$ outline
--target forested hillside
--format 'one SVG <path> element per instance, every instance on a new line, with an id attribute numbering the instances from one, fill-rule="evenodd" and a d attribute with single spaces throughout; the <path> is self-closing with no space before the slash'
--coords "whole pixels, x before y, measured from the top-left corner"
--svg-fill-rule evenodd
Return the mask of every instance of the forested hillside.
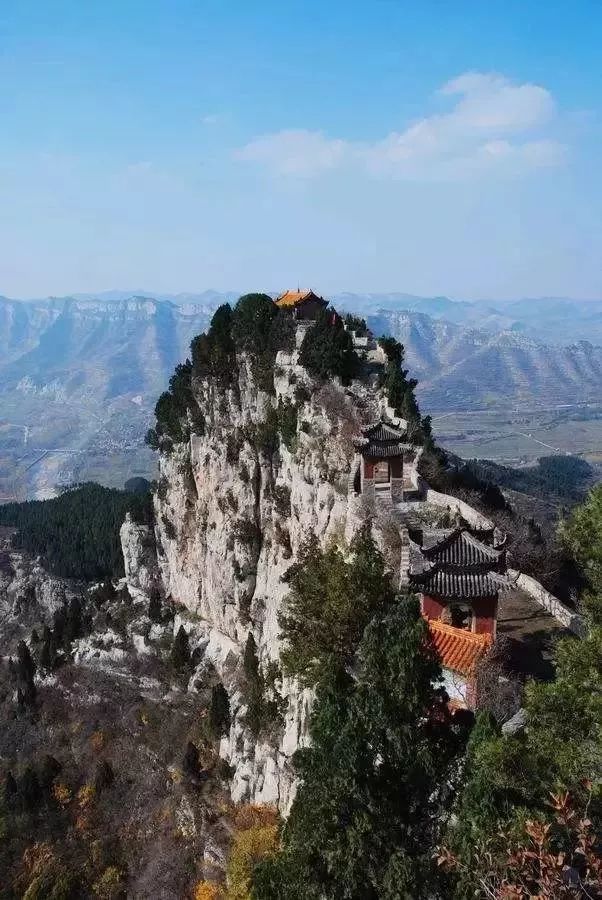
<path id="1" fill-rule="evenodd" d="M 13 538 L 13 545 L 34 556 L 41 556 L 46 567 L 55 574 L 63 577 L 92 581 L 109 577 L 117 577 L 123 575 L 123 558 L 119 541 L 119 529 L 128 511 L 138 520 L 147 521 L 150 515 L 150 493 L 129 492 L 106 488 L 94 483 L 88 483 L 67 490 L 58 497 L 50 500 L 0 505 L 0 524 L 18 529 Z"/>

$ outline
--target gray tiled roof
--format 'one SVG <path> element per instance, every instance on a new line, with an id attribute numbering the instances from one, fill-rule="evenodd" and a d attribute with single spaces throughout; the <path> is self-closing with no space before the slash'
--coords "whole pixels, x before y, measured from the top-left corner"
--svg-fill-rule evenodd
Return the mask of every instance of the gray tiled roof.
<path id="1" fill-rule="evenodd" d="M 497 597 L 501 587 L 500 583 L 493 573 L 487 572 L 451 572 L 434 566 L 430 571 L 419 574 L 410 574 L 410 580 L 422 593 L 443 599 L 472 600 Z"/>
<path id="2" fill-rule="evenodd" d="M 457 530 L 442 532 L 439 540 L 433 540 L 433 535 L 429 536 L 428 542 L 424 541 L 423 550 L 424 555 L 433 563 L 443 564 L 447 567 L 487 566 L 494 569 L 503 559 L 503 551 L 499 551 L 482 542 L 467 531 L 455 529 Z"/>
<path id="3" fill-rule="evenodd" d="M 382 421 L 361 428 L 362 437 L 354 439 L 353 444 L 364 456 L 385 458 L 401 456 L 405 452 L 415 449 L 413 445 L 402 440 L 407 436 L 405 432 L 398 429 L 386 422 Z"/>

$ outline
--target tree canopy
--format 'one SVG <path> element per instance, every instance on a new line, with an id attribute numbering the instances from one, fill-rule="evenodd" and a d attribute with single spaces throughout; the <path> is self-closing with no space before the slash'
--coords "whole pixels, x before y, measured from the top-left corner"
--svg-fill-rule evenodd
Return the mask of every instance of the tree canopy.
<path id="1" fill-rule="evenodd" d="M 285 645 L 281 657 L 285 671 L 300 678 L 305 684 L 314 685 L 333 660 L 344 666 L 351 666 L 364 629 L 375 614 L 388 608 L 394 601 L 395 596 L 383 559 L 367 527 L 355 536 L 347 552 L 334 546 L 321 550 L 314 539 L 310 539 L 301 551 L 299 559 L 288 571 L 286 578 L 290 588 L 279 621 Z"/>
<path id="2" fill-rule="evenodd" d="M 49 570 L 62 577 L 93 581 L 113 576 L 123 576 L 123 559 L 118 531 L 128 511 L 136 521 L 146 522 L 151 520 L 152 513 L 150 493 L 131 493 L 109 488 L 90 482 L 67 490 L 54 499 L 0 505 L 0 524 L 18 528 L 12 544 L 34 556 L 42 556 Z"/>
<path id="3" fill-rule="evenodd" d="M 315 321 L 306 332 L 300 350 L 299 361 L 315 378 L 326 379 L 333 376 L 339 376 L 344 384 L 348 384 L 359 369 L 359 360 L 354 350 L 351 335 L 344 328 L 343 320 L 332 310 L 321 310 Z"/>
<path id="4" fill-rule="evenodd" d="M 372 900 L 430 897 L 439 878 L 431 854 L 450 802 L 453 766 L 463 745 L 463 727 L 452 725 L 442 694 L 436 686 L 440 673 L 438 662 L 425 645 L 426 627 L 414 598 L 403 598 L 385 612 L 379 612 L 365 630 L 358 649 L 358 668 L 354 678 L 332 659 L 319 684 L 310 724 L 311 746 L 296 753 L 294 763 L 301 783 L 282 837 L 281 852 L 256 868 L 253 896 L 259 900 L 304 900 L 345 897 Z"/>

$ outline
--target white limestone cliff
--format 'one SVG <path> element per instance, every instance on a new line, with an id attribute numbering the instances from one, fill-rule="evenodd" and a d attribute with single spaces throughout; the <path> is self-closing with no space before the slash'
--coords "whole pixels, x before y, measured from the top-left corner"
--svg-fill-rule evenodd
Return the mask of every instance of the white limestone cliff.
<path id="1" fill-rule="evenodd" d="M 288 589 L 282 578 L 310 534 L 322 544 L 350 538 L 362 520 L 362 504 L 349 490 L 354 454 L 352 440 L 362 424 L 378 416 L 378 392 L 357 381 L 348 390 L 335 382 L 317 388 L 297 362 L 297 352 L 279 352 L 275 367 L 275 397 L 258 388 L 248 358 L 239 359 L 238 380 L 227 390 L 205 380 L 193 381 L 193 389 L 205 420 L 205 431 L 160 457 L 160 474 L 155 500 L 156 562 L 149 550 L 153 542 L 143 528 L 127 520 L 121 532 L 128 585 L 134 595 L 150 590 L 159 576 L 164 595 L 173 600 L 181 612 L 174 627 L 184 624 L 193 645 L 202 648 L 204 661 L 213 663 L 229 694 L 232 716 L 230 735 L 221 741 L 220 754 L 233 768 L 232 799 L 278 804 L 283 813 L 289 809 L 295 791 L 289 759 L 306 738 L 310 695 L 288 679 L 276 682 L 280 694 L 287 700 L 283 727 L 256 741 L 244 724 L 245 705 L 240 687 L 243 650 L 250 630 L 254 635 L 261 667 L 280 659 L 278 613 Z M 261 445 L 270 439 L 265 430 L 266 419 L 277 404 L 296 400 L 298 408 L 296 433 L 288 449 L 281 438 L 274 452 Z"/>

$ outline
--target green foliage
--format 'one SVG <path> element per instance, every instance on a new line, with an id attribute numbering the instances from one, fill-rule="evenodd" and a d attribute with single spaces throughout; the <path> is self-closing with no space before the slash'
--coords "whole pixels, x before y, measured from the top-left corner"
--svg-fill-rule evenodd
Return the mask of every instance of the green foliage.
<path id="1" fill-rule="evenodd" d="M 334 376 L 341 378 L 343 384 L 349 384 L 359 369 L 359 359 L 353 348 L 352 336 L 344 329 L 343 322 L 334 311 L 321 310 L 312 326 L 307 330 L 300 349 L 299 362 L 314 377 L 324 380 Z"/>
<path id="2" fill-rule="evenodd" d="M 170 380 L 168 391 L 161 394 L 155 407 L 156 427 L 147 436 L 147 442 L 151 447 L 155 444 L 163 446 L 162 439 L 165 438 L 174 443 L 180 443 L 188 440 L 191 432 L 191 426 L 202 433 L 204 427 L 202 417 L 193 395 L 191 386 L 192 364 L 189 359 L 184 363 L 178 364 L 173 375 Z"/>
<path id="3" fill-rule="evenodd" d="M 555 652 L 556 679 L 549 683 L 529 682 L 525 691 L 524 704 L 529 722 L 525 730 L 513 735 L 503 735 L 493 721 L 484 717 L 479 718 L 470 739 L 465 766 L 466 783 L 457 810 L 457 818 L 449 830 L 447 844 L 460 860 L 459 871 L 471 873 L 460 876 L 456 889 L 456 897 L 472 897 L 482 871 L 477 869 L 477 860 L 484 864 L 480 850 L 485 845 L 496 848 L 502 859 L 508 852 L 504 843 L 496 845 L 497 837 L 501 832 L 518 833 L 526 818 L 550 820 L 550 794 L 568 792 L 579 802 L 587 801 L 591 782 L 596 786 L 589 808 L 589 816 L 597 828 L 602 824 L 599 774 L 602 769 L 602 628 L 593 628 L 585 639 L 568 638 L 559 642 Z"/>
<path id="4" fill-rule="evenodd" d="M 253 634 L 249 631 L 243 658 L 243 669 L 242 690 L 247 710 L 244 722 L 255 737 L 264 731 L 268 730 L 281 724 L 281 710 L 274 684 L 276 676 L 272 667 L 264 677 L 259 664 L 256 644 Z"/>
<path id="5" fill-rule="evenodd" d="M 287 485 L 276 485 L 273 490 L 274 502 L 275 509 L 279 516 L 286 519 L 290 517 L 291 511 L 291 492 Z"/>
<path id="6" fill-rule="evenodd" d="M 489 482 L 517 491 L 540 496 L 552 495 L 569 503 L 576 502 L 583 499 L 585 489 L 592 478 L 593 470 L 588 462 L 578 457 L 556 455 L 539 459 L 536 466 L 517 468 L 508 467 L 488 460 L 474 459 L 466 462 L 466 469 L 482 481 Z"/>
<path id="7" fill-rule="evenodd" d="M 367 331 L 367 327 L 365 319 L 349 313 L 345 315 L 344 320 L 347 329 L 355 331 L 358 336 L 365 335 Z"/>
<path id="8" fill-rule="evenodd" d="M 213 316 L 207 334 L 202 334 L 194 338 L 191 344 L 191 352 L 193 372 L 194 376 L 214 378 L 227 385 L 232 381 L 235 369 L 235 348 L 232 336 L 232 310 L 229 304 L 224 304 L 217 309 Z"/>
<path id="9" fill-rule="evenodd" d="M 366 626 L 376 614 L 385 610 L 394 602 L 394 594 L 389 577 L 385 570 L 383 557 L 372 539 L 368 526 L 355 535 L 347 554 L 333 545 L 322 552 L 314 538 L 310 539 L 302 549 L 299 560 L 288 571 L 285 578 L 291 588 L 279 620 L 284 647 L 281 657 L 286 673 L 298 676 L 305 684 L 314 685 L 334 661 L 339 665 L 350 666 Z"/>
<path id="10" fill-rule="evenodd" d="M 562 524 L 560 531 L 562 540 L 580 567 L 587 581 L 589 590 L 585 598 L 586 607 L 593 624 L 598 626 L 602 625 L 602 484 L 598 484 L 589 494 L 585 502 L 574 510 L 568 521 Z"/>
<path id="11" fill-rule="evenodd" d="M 463 745 L 463 734 L 451 726 L 443 698 L 433 686 L 441 672 L 435 659 L 424 647 L 426 626 L 413 599 L 404 599 L 380 613 L 367 627 L 358 650 L 358 666 L 355 679 L 336 665 L 324 672 L 318 687 L 310 722 L 311 747 L 298 751 L 293 761 L 301 783 L 282 837 L 282 851 L 259 866 L 254 876 L 253 895 L 257 900 L 333 900 L 344 897 L 366 900 L 415 900 L 438 895 L 436 888 L 439 877 L 431 854 L 443 816 L 451 801 L 454 768 Z"/>
<path id="12" fill-rule="evenodd" d="M 215 738 L 219 738 L 223 735 L 228 733 L 231 722 L 231 716 L 229 698 L 223 684 L 220 682 L 212 687 L 211 702 L 209 713 L 209 723 L 211 731 Z"/>
<path id="13" fill-rule="evenodd" d="M 131 512 L 135 519 L 150 521 L 152 511 L 150 494 L 132 494 L 91 483 L 87 483 L 65 491 L 59 496 L 50 500 L 0 505 L 0 524 L 14 526 L 19 530 L 13 539 L 13 546 L 35 556 L 43 556 L 44 564 L 55 574 L 62 577 L 93 581 L 110 576 L 121 577 L 123 573 L 123 559 L 119 537 L 119 530 L 127 512 Z"/>
<path id="14" fill-rule="evenodd" d="M 289 402 L 280 400 L 277 407 L 278 428 L 283 442 L 289 451 L 293 452 L 296 446 L 297 430 L 297 409 L 296 405 Z"/>
<path id="15" fill-rule="evenodd" d="M 437 490 L 454 495 L 461 494 L 467 491 L 477 495 L 481 504 L 489 510 L 508 510 L 509 506 L 500 488 L 490 480 L 493 471 L 452 456 L 434 445 L 432 439 L 428 438 L 419 466 L 420 472 L 431 487 Z M 423 432 L 425 421 L 430 426 L 430 416 L 423 419 Z"/>
<path id="16" fill-rule="evenodd" d="M 279 311 L 268 294 L 253 293 L 242 296 L 237 302 L 233 315 L 232 332 L 237 350 L 247 353 L 251 360 L 253 374 L 259 387 L 267 392 L 274 393 L 273 370 L 276 352 L 271 340 L 273 323 Z"/>
<path id="17" fill-rule="evenodd" d="M 261 533 L 254 519 L 248 518 L 239 518 L 234 524 L 233 531 L 235 539 L 248 546 L 253 546 L 259 541 Z"/>

